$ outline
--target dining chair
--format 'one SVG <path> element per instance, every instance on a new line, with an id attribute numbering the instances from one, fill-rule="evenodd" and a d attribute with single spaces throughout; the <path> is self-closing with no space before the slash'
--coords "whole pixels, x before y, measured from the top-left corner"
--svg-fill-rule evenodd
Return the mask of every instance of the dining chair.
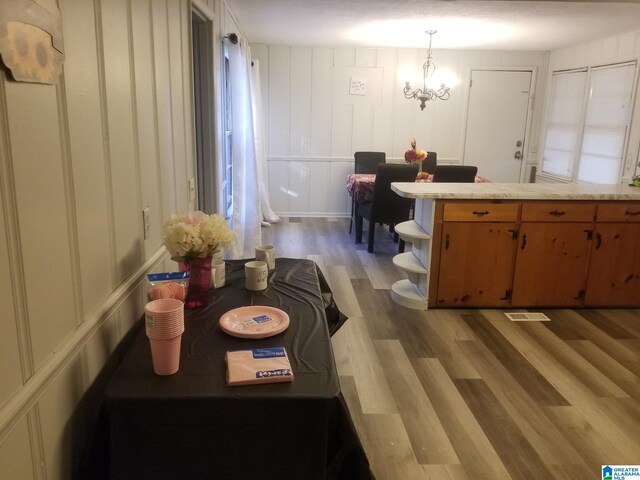
<path id="1" fill-rule="evenodd" d="M 421 171 L 426 173 L 433 174 L 437 165 L 437 152 L 427 152 L 426 158 L 421 164 Z"/>
<path id="2" fill-rule="evenodd" d="M 433 176 L 433 182 L 466 183 L 474 183 L 478 168 L 476 166 L 464 165 L 443 165 L 441 166 L 436 166 Z"/>
<path id="3" fill-rule="evenodd" d="M 354 153 L 354 158 L 355 162 L 354 169 L 354 173 L 359 174 L 369 173 L 374 174 L 376 171 L 378 164 L 385 163 L 386 161 L 386 156 L 385 152 L 377 152 L 359 151 Z"/>
<path id="4" fill-rule="evenodd" d="M 372 201 L 358 205 L 356 223 L 356 242 L 361 242 L 363 218 L 367 219 L 369 223 L 367 251 L 373 253 L 375 223 L 389 224 L 391 228 L 396 224 L 410 219 L 413 199 L 401 197 L 391 190 L 391 182 L 414 182 L 419 168 L 417 164 L 380 164 L 377 168 Z"/>
<path id="5" fill-rule="evenodd" d="M 354 153 L 354 174 L 375 174 L 378 165 L 382 163 L 386 163 L 386 152 L 379 152 L 359 151 Z M 355 200 L 352 196 L 351 215 L 349 230 L 349 234 L 351 234 L 353 225 L 355 204 Z"/>

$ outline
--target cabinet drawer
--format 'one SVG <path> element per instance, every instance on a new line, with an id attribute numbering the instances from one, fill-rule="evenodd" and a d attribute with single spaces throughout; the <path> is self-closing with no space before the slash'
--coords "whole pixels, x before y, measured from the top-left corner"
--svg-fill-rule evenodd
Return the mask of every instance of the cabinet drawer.
<path id="1" fill-rule="evenodd" d="M 515 203 L 510 204 L 476 203 L 462 204 L 452 203 L 444 204 L 443 220 L 451 222 L 511 222 L 517 220 L 519 208 L 519 204 Z"/>
<path id="2" fill-rule="evenodd" d="M 546 203 L 523 203 L 521 219 L 524 222 L 531 222 L 535 221 L 546 222 L 589 222 L 593 221 L 595 217 L 596 205 L 593 203 L 567 203 L 550 202 Z"/>
<path id="3" fill-rule="evenodd" d="M 602 203 L 598 205 L 597 221 L 602 222 L 640 222 L 640 202 L 625 203 L 615 202 L 610 203 Z"/>

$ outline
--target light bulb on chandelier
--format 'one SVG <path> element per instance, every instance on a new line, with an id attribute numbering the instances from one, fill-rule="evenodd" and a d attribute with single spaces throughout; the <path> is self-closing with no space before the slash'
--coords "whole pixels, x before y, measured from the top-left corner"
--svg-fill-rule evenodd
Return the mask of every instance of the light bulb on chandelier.
<path id="1" fill-rule="evenodd" d="M 427 85 L 428 81 L 434 74 L 436 67 L 432 59 L 431 43 L 433 34 L 438 32 L 435 30 L 427 30 L 426 32 L 429 36 L 429 44 L 426 61 L 423 65 L 423 84 L 422 88 L 412 88 L 409 81 L 406 82 L 403 91 L 406 99 L 416 99 L 420 101 L 420 107 L 423 111 L 427 101 L 436 100 L 436 99 L 447 100 L 450 98 L 450 88 L 443 83 L 436 90 Z"/>

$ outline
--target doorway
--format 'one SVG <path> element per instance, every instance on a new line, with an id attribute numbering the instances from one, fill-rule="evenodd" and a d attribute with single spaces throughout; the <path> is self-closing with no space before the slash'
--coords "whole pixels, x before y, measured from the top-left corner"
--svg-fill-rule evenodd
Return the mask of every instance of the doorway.
<path id="1" fill-rule="evenodd" d="M 217 172 L 215 156 L 215 117 L 213 65 L 213 21 L 195 8 L 192 11 L 192 28 L 194 95 L 194 119 L 196 150 L 197 204 L 196 209 L 212 214 L 218 212 L 217 197 Z"/>
<path id="2" fill-rule="evenodd" d="M 469 99 L 463 164 L 478 166 L 478 174 L 494 182 L 507 183 L 518 183 L 524 180 L 525 169 L 523 160 L 525 155 L 527 126 L 529 106 L 531 99 L 533 70 L 472 70 L 469 91 Z"/>

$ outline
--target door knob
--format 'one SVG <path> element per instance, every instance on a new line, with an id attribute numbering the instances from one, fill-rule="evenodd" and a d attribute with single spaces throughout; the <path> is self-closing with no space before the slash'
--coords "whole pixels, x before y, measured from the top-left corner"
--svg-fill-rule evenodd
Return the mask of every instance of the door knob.
<path id="1" fill-rule="evenodd" d="M 516 151 L 514 155 L 514 159 L 519 160 L 523 159 L 522 158 L 522 152 L 518 150 L 519 151 Z"/>

